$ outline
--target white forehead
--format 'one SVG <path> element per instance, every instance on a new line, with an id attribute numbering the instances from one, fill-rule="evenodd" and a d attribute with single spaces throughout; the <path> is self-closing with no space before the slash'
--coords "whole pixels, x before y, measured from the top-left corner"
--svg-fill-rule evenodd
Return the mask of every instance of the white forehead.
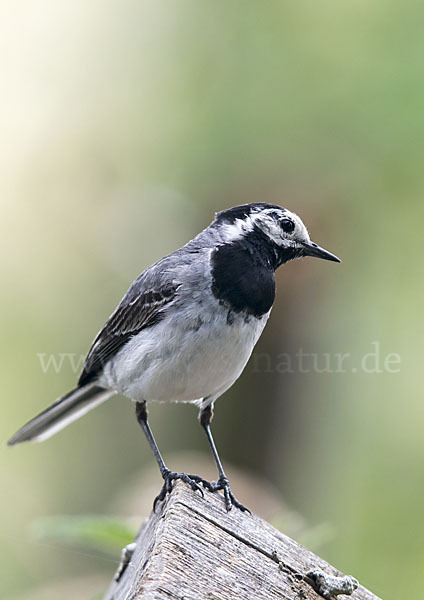
<path id="1" fill-rule="evenodd" d="M 245 217 L 236 219 L 233 223 L 224 223 L 222 232 L 226 242 L 234 241 L 242 237 L 247 233 L 253 230 L 255 226 L 259 228 L 273 241 L 278 245 L 293 245 L 294 242 L 299 241 L 303 242 L 310 240 L 308 232 L 306 227 L 298 215 L 286 209 L 270 208 L 254 211 Z M 284 218 L 291 219 L 295 226 L 293 232 L 289 234 L 284 232 L 279 221 Z"/>
<path id="2" fill-rule="evenodd" d="M 298 215 L 288 210 L 265 209 L 256 215 L 255 223 L 264 233 L 278 245 L 291 245 L 296 241 L 309 241 L 309 235 L 306 227 Z M 292 220 L 295 226 L 295 227 L 292 233 L 287 233 L 283 231 L 280 222 L 284 218 Z"/>

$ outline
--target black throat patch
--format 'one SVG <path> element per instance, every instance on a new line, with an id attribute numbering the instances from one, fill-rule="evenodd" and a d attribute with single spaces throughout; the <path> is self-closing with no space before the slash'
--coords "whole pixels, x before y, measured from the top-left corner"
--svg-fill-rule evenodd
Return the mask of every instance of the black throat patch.
<path id="1" fill-rule="evenodd" d="M 282 253 L 261 231 L 254 230 L 242 238 L 218 247 L 212 252 L 212 291 L 215 297 L 222 303 L 227 305 L 233 311 L 259 317 L 269 311 L 272 306 L 275 296 L 275 284 L 274 271 L 280 264 L 295 257 L 293 252 L 286 250 Z"/>

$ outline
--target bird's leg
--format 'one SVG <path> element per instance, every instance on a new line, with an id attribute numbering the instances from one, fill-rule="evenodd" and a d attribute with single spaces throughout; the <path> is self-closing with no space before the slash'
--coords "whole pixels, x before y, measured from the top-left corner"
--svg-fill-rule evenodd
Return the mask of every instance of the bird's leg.
<path id="1" fill-rule="evenodd" d="M 160 492 L 154 500 L 153 508 L 155 509 L 158 501 L 161 501 L 165 498 L 166 494 L 172 492 L 172 482 L 179 479 L 189 484 L 194 491 L 200 491 L 203 497 L 203 490 L 193 478 L 185 473 L 181 473 L 170 471 L 166 466 L 160 452 L 148 422 L 146 402 L 142 401 L 143 402 L 136 402 L 136 417 L 144 432 L 151 448 L 157 461 L 164 483 Z"/>
<path id="2" fill-rule="evenodd" d="M 208 489 L 213 492 L 220 490 L 224 492 L 225 503 L 227 511 L 231 510 L 232 506 L 239 508 L 242 511 L 250 512 L 248 508 L 241 504 L 235 497 L 231 491 L 230 486 L 217 451 L 215 443 L 211 432 L 210 425 L 213 418 L 213 410 L 212 405 L 210 405 L 201 410 L 199 417 L 200 423 L 206 433 L 218 471 L 218 481 L 210 483 L 196 476 L 189 476 L 195 479 L 194 480 L 203 484 Z"/>

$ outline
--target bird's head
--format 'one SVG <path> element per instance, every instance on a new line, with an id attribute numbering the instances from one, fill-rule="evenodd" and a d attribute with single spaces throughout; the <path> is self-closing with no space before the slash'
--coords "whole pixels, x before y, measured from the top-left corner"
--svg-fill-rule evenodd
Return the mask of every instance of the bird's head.
<path id="1" fill-rule="evenodd" d="M 308 256 L 320 258 L 336 262 L 341 262 L 339 258 L 311 241 L 306 227 L 300 218 L 294 213 L 280 206 L 263 203 L 253 203 L 237 206 L 217 213 L 214 223 L 221 229 L 225 243 L 230 243 L 238 240 L 249 239 L 253 241 L 258 238 L 262 239 L 264 243 L 268 244 L 278 258 L 276 266 L 293 259 Z"/>

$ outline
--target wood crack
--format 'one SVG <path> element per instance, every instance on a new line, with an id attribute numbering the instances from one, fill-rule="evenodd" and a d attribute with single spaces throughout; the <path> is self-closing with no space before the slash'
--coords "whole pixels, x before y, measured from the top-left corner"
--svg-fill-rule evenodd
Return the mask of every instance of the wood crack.
<path id="1" fill-rule="evenodd" d="M 276 550 L 270 552 L 232 530 L 226 527 L 221 523 L 214 519 L 197 510 L 194 507 L 180 501 L 178 503 L 182 505 L 188 509 L 216 526 L 239 541 L 268 558 L 279 566 L 280 570 L 294 576 L 297 581 L 304 580 L 304 575 L 287 563 L 279 558 Z"/>

